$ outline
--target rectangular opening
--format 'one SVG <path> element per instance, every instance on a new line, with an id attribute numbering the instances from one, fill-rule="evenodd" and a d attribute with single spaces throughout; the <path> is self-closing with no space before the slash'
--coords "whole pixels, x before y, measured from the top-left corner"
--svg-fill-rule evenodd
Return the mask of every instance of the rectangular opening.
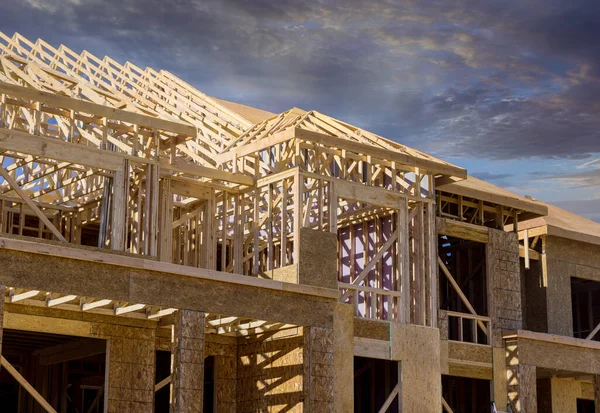
<path id="1" fill-rule="evenodd" d="M 3 332 L 2 354 L 14 369 L 58 412 L 82 412 L 99 413 L 104 411 L 104 403 L 106 356 L 106 340 L 6 329 Z M 44 411 L 37 401 L 19 382 L 7 368 L 0 369 L 0 412 L 33 412 Z"/>
<path id="2" fill-rule="evenodd" d="M 479 317 L 486 317 L 488 313 L 487 282 L 486 275 L 486 259 L 485 244 L 464 240 L 449 236 L 440 236 L 438 240 L 438 248 L 440 257 L 454 281 L 459 288 L 457 288 L 444 271 L 440 270 L 439 290 L 440 294 L 440 309 L 448 311 L 448 340 L 467 342 L 479 344 L 488 344 L 487 336 L 482 327 L 486 328 L 486 322 L 474 317 L 464 299 L 466 299 Z"/>
<path id="3" fill-rule="evenodd" d="M 452 409 L 454 413 L 486 413 L 490 412 L 491 401 L 490 396 L 490 381 L 486 380 L 461 377 L 442 375 L 442 394 L 446 402 Z"/>
<path id="4" fill-rule="evenodd" d="M 581 399 L 577 399 L 577 413 L 595 413 L 595 404 L 594 400 Z"/>
<path id="5" fill-rule="evenodd" d="M 586 339 L 600 322 L 600 283 L 594 281 L 571 277 L 571 290 L 574 337 Z M 597 332 L 590 338 L 596 341 L 600 341 L 600 332 Z"/>
<path id="6" fill-rule="evenodd" d="M 359 357 L 354 357 L 354 411 L 365 413 L 378 413 L 388 399 L 398 383 L 398 362 L 378 359 Z M 398 412 L 398 398 L 395 397 L 385 412 Z"/>

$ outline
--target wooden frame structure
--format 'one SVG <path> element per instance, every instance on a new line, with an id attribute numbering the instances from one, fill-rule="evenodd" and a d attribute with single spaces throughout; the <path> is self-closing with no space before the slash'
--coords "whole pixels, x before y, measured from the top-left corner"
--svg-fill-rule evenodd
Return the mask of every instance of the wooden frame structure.
<path id="1" fill-rule="evenodd" d="M 531 359 L 520 374 L 516 348 L 555 339 L 521 332 L 526 315 L 522 305 L 519 251 L 528 270 L 531 260 L 545 261 L 545 234 L 527 224 L 528 219 L 548 214 L 547 207 L 471 177 L 462 168 L 315 111 L 294 108 L 253 123 L 231 105 L 205 95 L 169 72 L 139 67 L 48 43 L 0 34 L 0 258 L 8 270 L 0 278 L 5 328 L 107 339 L 107 389 L 94 402 L 109 411 L 152 411 L 155 395 L 168 389 L 173 412 L 201 411 L 205 356 L 214 356 L 220 365 L 214 391 L 229 398 L 215 400 L 216 410 L 241 412 L 273 409 L 266 401 L 277 400 L 288 410 L 352 412 L 352 359 L 358 356 L 398 361 L 399 381 L 381 403 L 380 413 L 398 403 L 400 411 L 454 411 L 442 394 L 441 374 L 491 380 L 491 398 L 500 408 L 510 401 L 515 411 L 524 411 L 515 395 L 532 378 Z M 154 380 L 156 351 L 171 351 L 171 367 L 157 384 Z M 144 383 L 115 376 L 121 362 L 137 370 Z M 443 305 L 449 290 L 458 304 L 453 309 Z M 45 406 L 43 391 L 33 388 L 32 397 Z M 116 391 L 135 383 L 137 393 Z M 577 341 L 564 344 L 582 349 L 587 344 Z M 23 376 L 15 376 L 22 386 L 31 386 Z M 125 399 L 124 393 L 141 395 L 135 400 Z M 462 269 L 458 255 L 468 258 Z M 142 357 L 136 348 L 150 349 Z"/>

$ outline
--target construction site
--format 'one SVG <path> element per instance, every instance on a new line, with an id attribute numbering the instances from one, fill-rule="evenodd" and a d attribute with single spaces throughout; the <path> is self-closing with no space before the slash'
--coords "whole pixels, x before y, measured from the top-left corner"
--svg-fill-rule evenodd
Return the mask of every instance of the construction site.
<path id="1" fill-rule="evenodd" d="M 170 72 L 145 68 L 38 40 L 0 33 L 0 307 L 0 411 L 8 413 L 193 413 L 331 412 L 387 413 L 600 413 L 600 224 L 529 197 L 519 195 L 470 176 L 465 169 L 318 112 L 295 108 L 276 114 L 207 96 Z"/>

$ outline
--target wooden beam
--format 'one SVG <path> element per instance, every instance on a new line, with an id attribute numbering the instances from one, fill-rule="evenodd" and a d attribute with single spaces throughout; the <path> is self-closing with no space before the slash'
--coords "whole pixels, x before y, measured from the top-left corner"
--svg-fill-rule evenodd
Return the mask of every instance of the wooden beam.
<path id="1" fill-rule="evenodd" d="M 25 132 L 13 130 L 0 129 L 0 148 L 24 153 L 35 156 L 52 158 L 57 160 L 100 169 L 116 170 L 120 168 L 123 159 L 128 157 L 120 154 L 73 143 L 69 143 L 62 140 L 33 135 Z M 141 161 L 148 162 L 146 160 L 139 158 Z"/>
<path id="2" fill-rule="evenodd" d="M 590 333 L 586 338 L 586 340 L 592 340 L 595 336 L 600 330 L 600 322 Z"/>
<path id="3" fill-rule="evenodd" d="M 437 234 L 449 236 L 465 240 L 487 244 L 489 241 L 489 228 L 445 218 L 437 218 L 436 219 Z"/>
<path id="4" fill-rule="evenodd" d="M 0 356 L 0 364 L 9 374 L 13 376 L 22 387 L 44 408 L 47 413 L 58 413 L 37 391 L 34 387 L 30 385 L 28 381 L 3 357 L 5 356 Z"/>
<path id="5" fill-rule="evenodd" d="M 383 405 L 379 410 L 378 413 L 384 413 L 386 412 L 393 401 L 399 394 L 400 390 L 400 383 L 398 383 L 394 388 L 386 400 Z M 399 380 L 400 382 L 400 377 Z"/>
<path id="6" fill-rule="evenodd" d="M 172 379 L 172 375 L 170 375 L 168 376 L 155 385 L 154 391 L 157 392 L 168 384 L 171 383 Z"/>
<path id="7" fill-rule="evenodd" d="M 197 177 L 214 179 L 247 186 L 254 186 L 254 178 L 240 173 L 233 173 L 216 169 L 215 168 L 203 166 L 185 161 L 182 159 L 178 159 L 173 163 L 171 163 L 167 160 L 161 159 L 160 164 L 161 169 L 177 173 L 188 174 Z"/>
<path id="8" fill-rule="evenodd" d="M 64 237 L 49 220 L 46 216 L 38 207 L 34 201 L 30 199 L 28 195 L 20 188 L 16 182 L 4 168 L 0 166 L 0 174 L 25 202 L 29 207 L 51 232 L 55 235 L 57 239 L 65 243 L 69 243 Z"/>
<path id="9" fill-rule="evenodd" d="M 446 413 L 454 413 L 453 411 L 444 398 L 443 396 L 442 399 L 442 405 Z"/>

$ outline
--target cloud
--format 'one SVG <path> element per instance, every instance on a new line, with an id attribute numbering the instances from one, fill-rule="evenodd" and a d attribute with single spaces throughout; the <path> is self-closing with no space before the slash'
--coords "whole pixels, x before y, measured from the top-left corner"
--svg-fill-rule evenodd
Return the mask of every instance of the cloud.
<path id="1" fill-rule="evenodd" d="M 107 54 L 122 62 L 129 60 L 138 65 L 169 70 L 209 94 L 279 112 L 294 106 L 321 111 L 393 139 L 443 157 L 506 159 L 550 158 L 583 159 L 600 150 L 600 41 L 600 3 L 594 0 L 576 0 L 550 3 L 540 0 L 524 0 L 520 2 L 460 0 L 449 1 L 339 0 L 300 2 L 289 0 L 173 0 L 29 0 L 0 3 L 0 25 L 7 34 L 18 30 L 31 39 L 41 37 L 55 45 L 63 43 L 78 51 L 85 49 L 100 56 Z"/>

